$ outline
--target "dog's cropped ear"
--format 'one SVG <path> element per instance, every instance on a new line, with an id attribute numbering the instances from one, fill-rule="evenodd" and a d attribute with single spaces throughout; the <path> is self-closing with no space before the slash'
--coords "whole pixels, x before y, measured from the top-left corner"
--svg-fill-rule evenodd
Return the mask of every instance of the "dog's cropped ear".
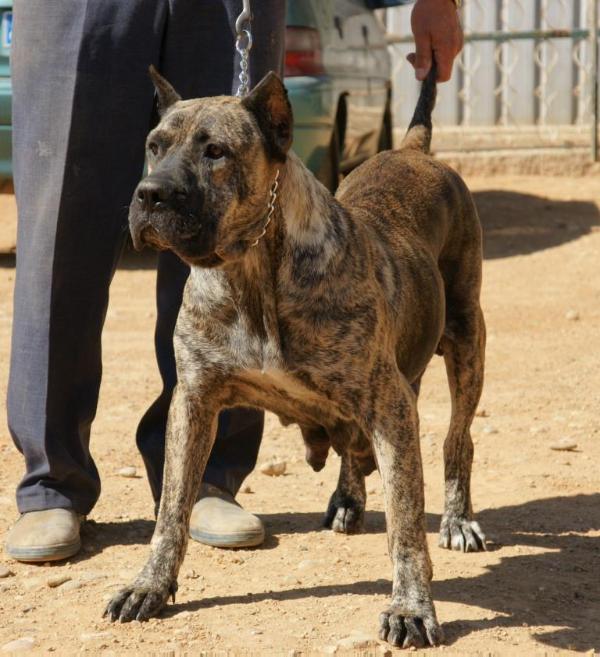
<path id="1" fill-rule="evenodd" d="M 293 135 L 293 118 L 291 106 L 288 99 L 287 91 L 278 75 L 271 71 L 265 76 L 247 96 L 243 98 L 242 105 L 253 114 L 265 139 L 268 155 L 273 159 L 281 162 L 285 161 L 287 152 L 291 146 Z"/>
<path id="2" fill-rule="evenodd" d="M 159 116 L 163 116 L 168 108 L 181 99 L 179 95 L 172 86 L 165 78 L 161 76 L 153 65 L 150 65 L 149 69 L 149 73 L 155 88 L 157 95 L 157 105 Z"/>

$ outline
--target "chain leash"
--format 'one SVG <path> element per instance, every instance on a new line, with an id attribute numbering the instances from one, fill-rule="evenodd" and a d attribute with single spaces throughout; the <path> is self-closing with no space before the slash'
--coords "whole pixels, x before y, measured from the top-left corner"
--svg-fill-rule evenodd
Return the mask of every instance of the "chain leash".
<path id="1" fill-rule="evenodd" d="M 239 85 L 236 94 L 237 97 L 243 97 L 249 92 L 249 76 L 248 72 L 249 64 L 249 54 L 253 44 L 251 28 L 251 22 L 252 18 L 250 6 L 250 0 L 243 0 L 243 8 L 235 23 L 236 37 L 235 47 L 240 56 L 240 62 Z"/>
<path id="2" fill-rule="evenodd" d="M 236 20 L 235 26 L 236 32 L 236 38 L 235 47 L 240 56 L 240 63 L 239 84 L 236 94 L 237 97 L 243 97 L 249 92 L 249 56 L 253 43 L 251 27 L 252 16 L 250 6 L 250 0 L 243 0 L 243 4 L 242 11 Z M 256 247 L 265 234 L 273 216 L 277 199 L 277 192 L 279 185 L 279 169 L 277 169 L 276 176 L 270 188 L 270 194 L 267 209 L 266 220 L 261 233 L 251 245 Z"/>

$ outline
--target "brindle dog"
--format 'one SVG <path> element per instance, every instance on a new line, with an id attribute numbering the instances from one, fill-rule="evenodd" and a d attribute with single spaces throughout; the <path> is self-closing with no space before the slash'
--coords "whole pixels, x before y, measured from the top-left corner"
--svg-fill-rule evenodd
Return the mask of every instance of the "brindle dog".
<path id="1" fill-rule="evenodd" d="M 219 411 L 225 407 L 250 406 L 272 410 L 286 422 L 298 422 L 306 441 L 308 461 L 317 469 L 322 468 L 330 444 L 341 456 L 341 473 L 327 513 L 327 522 L 335 531 L 354 532 L 360 528 L 365 504 L 365 476 L 377 465 L 383 482 L 389 549 L 393 565 L 393 588 L 390 606 L 380 615 L 381 636 L 395 646 L 437 645 L 443 639 L 431 596 L 432 567 L 426 543 L 423 482 L 416 397 L 421 376 L 436 350 L 444 355 L 452 397 L 452 421 L 444 447 L 446 498 L 439 543 L 444 547 L 465 551 L 485 549 L 485 538 L 471 514 L 470 475 L 473 452 L 470 427 L 482 389 L 485 329 L 479 302 L 482 258 L 480 223 L 469 191 L 457 173 L 428 155 L 435 90 L 435 71 L 424 84 L 413 121 L 400 150 L 379 153 L 348 176 L 334 198 L 291 151 L 292 113 L 282 81 L 272 72 L 245 98 L 217 97 L 182 101 L 170 85 L 153 70 L 161 121 L 147 141 L 151 173 L 137 186 L 130 208 L 130 226 L 135 245 L 171 249 L 192 267 L 174 337 L 179 378 L 169 413 L 163 490 L 149 559 L 133 584 L 112 598 L 105 613 L 113 620 L 144 620 L 157 615 L 177 588 L 176 580 L 186 549 L 189 518 L 213 441 Z M 275 212 L 267 221 L 277 181 Z"/>

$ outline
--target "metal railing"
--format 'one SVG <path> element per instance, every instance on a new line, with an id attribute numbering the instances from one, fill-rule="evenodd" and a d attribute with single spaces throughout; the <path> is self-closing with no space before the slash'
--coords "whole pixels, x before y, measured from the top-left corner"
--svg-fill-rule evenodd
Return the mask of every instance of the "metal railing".
<path id="1" fill-rule="evenodd" d="M 465 32 L 465 47 L 457 62 L 452 82 L 440 87 L 440 101 L 434 117 L 438 126 L 458 126 L 481 133 L 486 127 L 501 136 L 501 142 L 511 148 L 521 148 L 520 139 L 526 134 L 527 147 L 535 147 L 533 136 L 537 135 L 539 147 L 588 147 L 593 160 L 598 161 L 598 0 L 465 0 L 462 15 Z M 386 17 L 394 64 L 394 111 L 397 124 L 403 125 L 412 110 L 417 91 L 412 71 L 404 59 L 413 42 L 409 24 L 410 6 L 389 10 Z M 489 135 L 486 144 L 494 140 Z"/>

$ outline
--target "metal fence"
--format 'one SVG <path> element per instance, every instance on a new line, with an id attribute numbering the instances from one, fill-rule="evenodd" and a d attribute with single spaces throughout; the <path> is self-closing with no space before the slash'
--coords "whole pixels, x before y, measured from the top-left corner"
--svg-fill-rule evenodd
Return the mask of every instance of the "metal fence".
<path id="1" fill-rule="evenodd" d="M 444 148 L 444 133 L 451 136 L 448 142 L 471 150 L 495 148 L 526 149 L 545 147 L 588 149 L 594 160 L 598 159 L 597 125 L 598 121 L 598 0 L 465 0 L 461 12 L 465 35 L 465 47 L 456 64 L 453 79 L 439 88 L 439 99 L 434 118 L 437 126 L 443 128 L 438 148 Z M 394 117 L 396 125 L 403 126 L 409 121 L 418 92 L 412 68 L 404 58 L 413 49 L 410 27 L 410 6 L 388 9 L 386 18 L 394 64 Z"/>

